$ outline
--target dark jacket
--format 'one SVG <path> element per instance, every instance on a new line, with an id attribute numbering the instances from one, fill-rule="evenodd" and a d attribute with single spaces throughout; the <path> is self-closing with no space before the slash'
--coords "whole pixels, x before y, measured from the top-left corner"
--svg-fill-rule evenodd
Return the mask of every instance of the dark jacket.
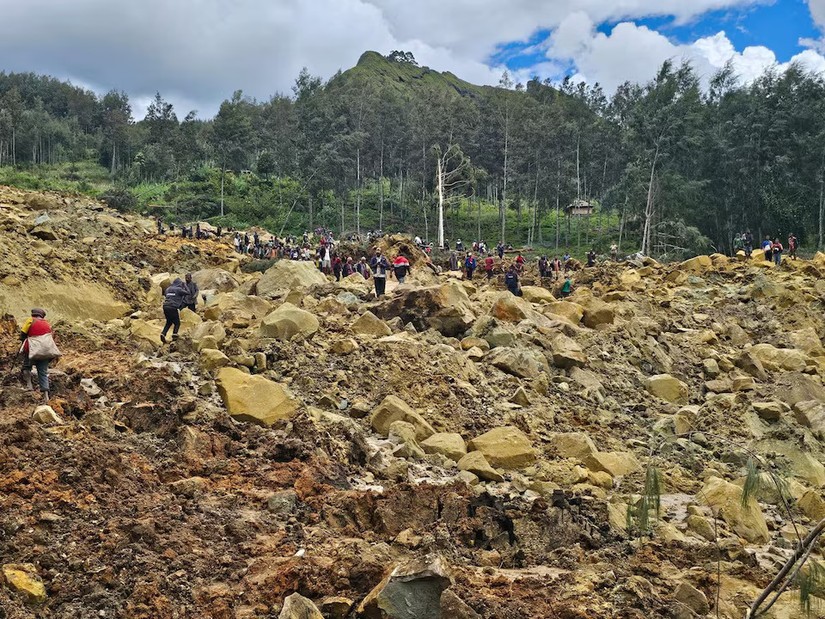
<path id="1" fill-rule="evenodd" d="M 166 308 L 180 309 L 186 306 L 186 301 L 188 292 L 184 281 L 178 278 L 166 289 L 164 297 L 163 307 Z"/>
<path id="2" fill-rule="evenodd" d="M 183 284 L 186 294 L 184 301 L 184 306 L 196 305 L 198 300 L 199 290 L 198 285 L 193 281 L 187 284 L 184 280 Z"/>

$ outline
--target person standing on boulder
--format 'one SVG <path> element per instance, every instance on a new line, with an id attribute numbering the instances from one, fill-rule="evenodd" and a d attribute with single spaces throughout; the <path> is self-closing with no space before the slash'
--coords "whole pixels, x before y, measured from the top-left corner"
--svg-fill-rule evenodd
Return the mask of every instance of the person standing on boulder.
<path id="1" fill-rule="evenodd" d="M 39 308 L 33 308 L 29 319 L 23 324 L 20 335 L 22 342 L 20 351 L 23 361 L 22 373 L 26 388 L 33 391 L 31 372 L 32 366 L 36 367 L 38 378 L 39 387 L 45 402 L 49 401 L 50 386 L 48 376 L 48 368 L 51 361 L 61 355 L 55 344 L 50 324 L 45 320 L 46 312 Z"/>
<path id="2" fill-rule="evenodd" d="M 776 266 L 780 266 L 782 257 L 783 249 L 784 249 L 782 245 L 776 237 L 770 247 L 773 260 Z"/>
<path id="3" fill-rule="evenodd" d="M 747 259 L 750 259 L 752 254 L 753 248 L 753 236 L 750 230 L 746 230 L 742 238 L 745 255 Z"/>
<path id="4" fill-rule="evenodd" d="M 484 267 L 488 280 L 492 279 L 494 274 L 494 259 L 492 254 L 488 254 L 486 258 L 485 257 Z"/>
<path id="5" fill-rule="evenodd" d="M 592 248 L 587 254 L 587 267 L 591 267 L 595 266 L 596 260 L 596 253 Z"/>
<path id="6" fill-rule="evenodd" d="M 399 284 L 403 284 L 407 275 L 411 272 L 411 266 L 408 259 L 404 255 L 399 255 L 393 262 L 393 273 Z"/>
<path id="7" fill-rule="evenodd" d="M 360 261 L 355 267 L 355 271 L 362 275 L 363 279 L 369 279 L 371 274 L 369 265 L 367 264 L 366 257 L 361 257 Z"/>
<path id="8" fill-rule="evenodd" d="M 794 260 L 796 260 L 796 253 L 798 249 L 798 240 L 796 236 L 792 233 L 790 233 L 788 239 L 788 256 Z"/>
<path id="9" fill-rule="evenodd" d="M 186 273 L 184 285 L 186 290 L 186 296 L 184 302 L 184 306 L 194 312 L 196 311 L 196 306 L 199 293 L 198 285 L 193 281 L 191 273 Z"/>
<path id="10" fill-rule="evenodd" d="M 504 245 L 502 241 L 498 241 L 500 242 L 497 245 L 497 252 L 500 260 L 503 260 L 505 249 Z"/>
<path id="11" fill-rule="evenodd" d="M 464 264 L 466 275 L 468 280 L 472 280 L 474 272 L 477 266 L 477 262 L 472 253 L 468 253 Z"/>
<path id="12" fill-rule="evenodd" d="M 382 255 L 380 249 L 376 249 L 375 254 L 371 261 L 370 265 L 373 273 L 376 297 L 379 298 L 384 295 L 386 287 L 387 270 L 391 267 L 386 257 Z"/>
<path id="13" fill-rule="evenodd" d="M 512 264 L 508 269 L 505 275 L 505 284 L 508 290 L 514 295 L 518 297 L 524 296 L 520 286 L 517 268 Z"/>
<path id="14" fill-rule="evenodd" d="M 172 339 L 177 341 L 180 324 L 180 309 L 186 306 L 187 291 L 186 284 L 178 277 L 165 291 L 163 310 L 166 322 L 160 337 L 162 342 L 166 343 L 166 336 L 170 328 L 173 327 L 173 332 Z"/>
<path id="15" fill-rule="evenodd" d="M 453 251 L 450 256 L 449 263 L 449 267 L 450 271 L 458 271 L 459 269 L 458 259 L 457 255 L 455 251 Z"/>

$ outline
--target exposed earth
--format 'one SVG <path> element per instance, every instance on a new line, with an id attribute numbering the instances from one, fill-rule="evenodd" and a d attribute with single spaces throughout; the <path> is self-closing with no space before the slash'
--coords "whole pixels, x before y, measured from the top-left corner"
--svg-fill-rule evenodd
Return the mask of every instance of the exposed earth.
<path id="1" fill-rule="evenodd" d="M 526 272 L 523 299 L 504 291 L 500 279 L 465 281 L 456 273 L 433 273 L 419 252 L 400 236 L 380 240 L 390 258 L 403 251 L 413 262 L 412 278 L 377 302 L 360 274 L 336 284 L 307 263 L 280 261 L 262 273 L 225 243 L 156 236 L 154 222 L 120 214 L 86 199 L 0 188 L 0 294 L 3 365 L 0 389 L 0 618 L 179 618 L 556 619 L 741 617 L 793 551 L 795 542 L 825 516 L 825 385 L 825 351 L 822 346 L 825 256 L 783 263 L 701 256 L 681 264 L 627 262 L 576 271 L 573 296 L 557 301 L 558 286 Z M 46 308 L 64 356 L 52 368 L 52 410 L 40 408 L 40 394 L 23 391 L 16 354 L 18 325 L 34 305 Z M 191 270 L 206 297 L 195 313 L 184 311 L 181 340 L 160 345 L 162 290 L 173 278 Z M 661 478 L 660 508 L 641 516 L 645 481 L 655 470 Z M 765 617 L 802 617 L 796 590 L 790 590 Z M 749 457 L 760 468 L 762 484 L 743 496 Z"/>

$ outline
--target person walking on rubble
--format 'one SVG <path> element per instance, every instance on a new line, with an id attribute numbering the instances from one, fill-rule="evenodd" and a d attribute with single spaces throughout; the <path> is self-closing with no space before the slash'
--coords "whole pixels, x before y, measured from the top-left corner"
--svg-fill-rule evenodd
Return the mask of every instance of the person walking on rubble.
<path id="1" fill-rule="evenodd" d="M 184 281 L 177 277 L 173 282 L 165 291 L 163 310 L 166 322 L 160 337 L 162 342 L 166 343 L 166 336 L 170 328 L 173 327 L 173 333 L 172 337 L 173 341 L 178 339 L 178 334 L 181 322 L 179 313 L 182 308 L 186 306 L 187 290 Z"/>
<path id="2" fill-rule="evenodd" d="M 184 306 L 194 312 L 196 311 L 196 306 L 199 293 L 198 285 L 193 281 L 191 273 L 186 273 L 185 278 L 184 286 L 186 290 L 186 296 L 184 300 Z"/>
<path id="3" fill-rule="evenodd" d="M 387 272 L 390 268 L 390 264 L 385 256 L 383 256 L 380 249 L 376 249 L 370 265 L 373 273 L 374 284 L 375 288 L 376 298 L 379 298 L 384 295 L 386 287 Z"/>
<path id="4" fill-rule="evenodd" d="M 21 344 L 20 351 L 23 361 L 22 373 L 26 388 L 33 391 L 31 372 L 32 366 L 36 367 L 38 378 L 39 387 L 45 402 L 49 401 L 50 388 L 48 376 L 48 368 L 51 361 L 61 355 L 54 341 L 50 324 L 45 320 L 46 312 L 39 308 L 33 308 L 29 319 L 21 326 Z"/>
<path id="5" fill-rule="evenodd" d="M 518 271 L 515 265 L 510 265 L 505 275 L 505 284 L 508 290 L 514 295 L 520 297 L 523 295 L 519 281 Z"/>

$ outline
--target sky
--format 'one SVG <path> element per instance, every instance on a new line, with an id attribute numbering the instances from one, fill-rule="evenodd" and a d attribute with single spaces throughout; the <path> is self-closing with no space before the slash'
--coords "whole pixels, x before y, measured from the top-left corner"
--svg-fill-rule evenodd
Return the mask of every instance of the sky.
<path id="1" fill-rule="evenodd" d="M 779 71 L 796 61 L 811 71 L 825 73 L 825 0 L 450 0 L 148 0 L 0 0 L 0 70 L 49 74 L 103 94 L 112 88 L 129 93 L 135 117 L 141 119 L 155 91 L 174 104 L 180 118 L 193 109 L 203 118 L 214 114 L 222 101 L 239 89 L 258 100 L 289 91 L 302 67 L 326 79 L 354 65 L 364 51 L 411 50 L 420 64 L 481 84 L 497 84 L 505 68 L 520 82 L 534 76 L 559 81 L 566 76 L 601 85 L 609 94 L 624 81 L 646 82 L 666 59 L 690 61 L 705 80 L 729 61 L 744 84 L 774 65 Z"/>

